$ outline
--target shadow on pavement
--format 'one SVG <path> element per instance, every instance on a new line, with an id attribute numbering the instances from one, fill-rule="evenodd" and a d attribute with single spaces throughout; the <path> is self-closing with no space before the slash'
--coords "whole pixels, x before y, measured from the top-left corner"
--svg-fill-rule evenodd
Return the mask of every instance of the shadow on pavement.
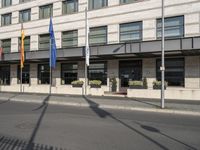
<path id="1" fill-rule="evenodd" d="M 16 94 L 15 94 L 7 99 L 7 100 L 2 101 L 0 104 L 3 104 L 8 102 L 13 98 L 21 94 L 18 93 Z"/>
<path id="2" fill-rule="evenodd" d="M 27 149 L 27 144 L 29 143 L 25 140 L 14 137 L 10 137 L 5 135 L 0 134 L 0 150 L 67 150 L 63 148 L 60 148 L 48 145 L 40 144 L 36 143 L 32 143 L 32 147 L 29 149 Z"/>
<path id="3" fill-rule="evenodd" d="M 85 96 L 82 97 L 87 101 L 90 106 L 90 107 L 99 117 L 104 118 L 109 117 L 118 122 L 124 126 L 128 128 L 134 132 L 142 136 L 146 139 L 153 143 L 159 147 L 164 150 L 169 150 L 169 148 L 168 148 L 162 144 L 155 140 L 149 136 L 143 133 L 135 128 L 131 126 L 114 116 L 110 113 L 101 108 L 99 108 L 99 104 L 96 103 L 92 101 L 92 100 Z M 178 140 L 165 134 L 161 132 L 157 129 L 152 127 L 145 126 L 140 124 L 141 128 L 145 129 L 146 131 L 147 129 L 162 135 L 172 140 L 181 144 L 182 144 L 188 148 L 193 150 L 197 150 L 197 149 Z"/>
<path id="4" fill-rule="evenodd" d="M 149 126 L 141 124 L 142 123 L 136 123 L 141 126 L 140 127 L 148 131 L 152 132 L 157 133 L 171 140 L 183 145 L 192 150 L 197 150 L 197 149 L 185 143 L 170 136 L 164 133 L 163 133 L 158 129 L 154 127 Z"/>

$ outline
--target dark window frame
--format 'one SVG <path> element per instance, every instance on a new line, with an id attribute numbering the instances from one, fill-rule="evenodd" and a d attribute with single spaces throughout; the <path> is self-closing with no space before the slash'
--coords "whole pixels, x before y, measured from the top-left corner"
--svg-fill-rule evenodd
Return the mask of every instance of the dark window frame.
<path id="1" fill-rule="evenodd" d="M 119 25 L 119 40 L 121 43 L 126 42 L 139 42 L 143 40 L 143 21 L 139 21 L 135 22 L 123 23 Z M 130 40 L 122 40 L 121 37 L 123 32 L 121 32 L 121 29 L 123 25 L 128 25 L 129 24 L 139 24 L 140 28 L 140 30 L 131 30 L 134 32 L 138 31 L 137 32 L 139 33 L 140 37 L 139 39 L 135 40 L 134 39 Z"/>
<path id="2" fill-rule="evenodd" d="M 53 17 L 53 4 L 49 4 L 41 6 L 39 8 L 39 19 L 49 19 L 47 18 Z M 50 8 L 50 14 L 47 16 L 44 15 L 44 12 L 45 8 Z"/>
<path id="3" fill-rule="evenodd" d="M 126 0 L 120 0 L 120 4 L 128 4 L 138 2 L 144 1 L 142 0 L 133 0 L 130 2 L 129 2 Z"/>
<path id="4" fill-rule="evenodd" d="M 62 48 L 64 48 L 77 47 L 78 45 L 78 30 L 72 30 L 68 31 L 63 31 L 62 34 Z M 70 38 L 64 38 L 64 34 L 68 34 L 66 33 L 70 34 L 70 32 L 76 32 L 76 36 L 74 36 Z M 64 46 L 65 44 L 63 43 L 67 41 L 76 41 L 76 44 Z"/>
<path id="5" fill-rule="evenodd" d="M 48 63 L 43 63 L 45 64 L 38 64 L 38 84 L 41 85 L 46 85 L 50 84 L 50 68 Z M 44 70 L 41 70 L 41 66 L 44 66 Z M 46 75 L 48 76 L 43 75 L 42 73 L 48 74 Z"/>
<path id="6" fill-rule="evenodd" d="M 89 1 L 88 6 L 89 10 L 93 10 L 100 9 L 107 7 L 108 7 L 108 0 L 101 0 L 102 2 L 101 3 L 103 4 L 99 7 L 95 7 L 95 0 L 87 0 Z"/>
<path id="7" fill-rule="evenodd" d="M 167 81 L 169 86 L 175 86 L 184 87 L 185 85 L 185 59 L 183 57 L 179 57 L 177 58 L 166 58 L 165 61 L 165 81 Z M 160 69 L 161 63 L 161 59 L 156 59 L 156 79 L 160 81 L 161 79 L 161 73 Z M 170 67 L 172 66 L 168 67 L 167 65 L 168 61 L 178 61 L 176 60 L 181 61 L 182 61 L 183 65 L 182 63 L 182 68 L 179 68 L 176 66 Z M 179 86 L 177 83 L 175 84 L 171 82 L 173 81 L 171 81 L 169 82 L 169 78 L 171 78 L 170 80 L 171 80 L 173 76 L 175 77 L 173 78 L 178 78 L 180 81 L 177 82 L 180 82 Z M 174 73 L 176 71 L 172 71 L 173 70 L 173 69 L 177 71 L 176 72 L 179 72 L 179 76 L 176 74 L 177 75 L 172 75 L 172 73 Z M 171 74 L 171 76 L 171 77 L 167 75 Z M 172 82 L 176 82 L 178 81 L 176 80 L 174 81 Z M 180 79 L 181 76 L 182 80 L 182 82 Z M 180 71 L 180 69 L 184 70 L 182 71 Z M 176 64 L 178 63 L 174 63 L 172 64 Z M 171 69 L 172 70 L 170 71 L 167 70 L 169 70 Z M 179 71 L 177 70 L 179 69 Z M 181 73 L 182 72 L 182 76 Z"/>
<path id="8" fill-rule="evenodd" d="M 48 32 L 47 34 L 43 34 L 39 35 L 38 39 L 39 37 L 39 40 L 38 45 L 39 43 L 38 48 L 40 50 L 48 50 L 50 47 L 50 35 Z M 46 36 L 49 36 L 48 40 L 42 41 L 40 40 Z M 43 48 L 41 48 L 42 43 L 43 44 L 46 45 L 44 44 L 49 45 L 47 47 Z M 42 36 L 43 36 L 43 37 L 42 38 Z"/>
<path id="9" fill-rule="evenodd" d="M 31 9 L 27 9 L 19 11 L 19 23 L 21 23 L 31 21 Z M 29 13 L 28 20 L 24 21 L 24 13 L 25 13 L 28 12 Z M 21 16 L 22 14 L 22 18 Z"/>
<path id="10" fill-rule="evenodd" d="M 6 14 L 2 14 L 1 17 L 1 26 L 7 26 L 12 24 L 12 13 L 8 13 Z M 5 20 L 7 16 L 11 17 L 9 19 L 9 23 L 5 23 L 7 22 Z"/>
<path id="11" fill-rule="evenodd" d="M 8 1 L 6 0 L 1 0 L 1 4 L 2 2 L 1 6 L 2 8 L 11 6 L 12 4 L 12 0 L 10 0 L 10 4 L 6 5 L 5 1 Z"/>
<path id="12" fill-rule="evenodd" d="M 108 42 L 108 27 L 106 26 L 99 26 L 97 27 L 92 27 L 88 30 L 90 30 L 89 35 L 89 43 L 91 46 L 106 45 Z M 92 34 L 92 30 L 96 31 L 95 30 L 95 29 L 99 29 L 100 28 L 105 28 L 106 33 L 104 34 L 106 35 L 102 34 L 98 34 L 90 35 Z M 101 42 L 91 43 L 91 41 L 92 37 L 99 38 L 98 36 L 103 37 L 105 37 L 105 42 Z"/>
<path id="13" fill-rule="evenodd" d="M 20 5 L 21 3 L 30 2 L 32 0 L 19 0 Z"/>
<path id="14" fill-rule="evenodd" d="M 79 0 L 66 0 L 62 2 L 62 14 L 70 14 L 77 13 L 79 9 L 78 6 L 79 8 Z M 75 10 L 74 8 L 73 12 L 68 12 L 67 8 L 66 8 L 69 2 L 67 1 L 75 1 L 73 2 L 74 4 L 73 3 Z"/>
<path id="15" fill-rule="evenodd" d="M 61 66 L 61 85 L 71 85 L 71 82 L 75 80 L 78 80 L 78 68 L 78 64 L 76 63 L 62 63 Z M 73 71 L 71 72 L 75 71 L 77 75 L 77 76 L 73 78 L 63 77 L 63 73 L 67 71 Z M 66 69 L 64 72 L 64 65 L 76 65 L 77 67 L 76 69 Z M 73 80 L 68 80 L 71 79 Z M 64 84 L 63 82 L 64 80 Z M 65 79 L 66 78 L 68 79 Z"/>
<path id="16" fill-rule="evenodd" d="M 170 39 L 179 38 L 183 38 L 185 35 L 185 19 L 183 14 L 182 16 L 178 16 L 168 17 L 164 18 L 165 25 L 165 39 Z M 158 33 L 160 32 L 160 36 L 162 33 L 162 19 L 160 18 L 156 20 L 156 38 L 160 40 L 161 38 L 161 35 L 159 38 L 158 34 L 159 35 Z M 170 28 L 177 28 L 175 27 L 180 27 L 178 28 L 181 32 L 181 33 L 180 35 L 170 36 L 166 36 L 166 32 L 167 32 L 166 30 L 171 30 L 169 29 L 173 30 Z M 166 20 L 167 22 L 169 18 L 169 20 L 171 19 L 175 19 L 175 18 L 179 19 L 180 22 L 182 22 L 182 24 L 174 26 L 166 26 Z M 160 27 L 158 27 L 159 23 L 160 23 Z"/>
<path id="17" fill-rule="evenodd" d="M 0 76 L 0 85 L 9 86 L 11 83 L 11 69 L 10 65 L 8 65 L 2 66 L 1 64 L 0 69 L 0 73 L 1 71 Z M 6 68 L 7 67 L 9 68 Z M 9 70 L 6 70 L 7 69 Z"/>
<path id="18" fill-rule="evenodd" d="M 22 84 L 30 84 L 30 64 L 28 64 L 24 65 L 24 67 L 22 69 Z M 21 70 L 20 65 L 18 65 L 17 70 L 17 83 L 20 84 L 21 82 Z"/>
<path id="19" fill-rule="evenodd" d="M 1 41 L 2 46 L 3 50 L 3 53 L 11 53 L 11 39 L 4 39 L 2 40 Z M 9 46 L 8 46 L 4 43 L 6 42 L 10 42 Z M 8 51 L 5 51 L 5 49 L 7 49 L 8 47 Z M 6 45 L 6 47 L 4 46 Z"/>
<path id="20" fill-rule="evenodd" d="M 87 71 L 88 76 L 88 80 L 90 81 L 91 80 L 98 80 L 102 81 L 102 85 L 106 85 L 107 86 L 108 71 L 108 63 L 106 61 L 103 61 L 99 62 L 91 62 L 89 67 L 88 68 L 88 73 Z M 103 70 L 103 75 L 105 75 L 105 77 L 102 76 L 102 79 L 100 79 L 96 76 L 91 78 L 90 70 L 91 71 L 92 70 Z M 94 69 L 89 68 L 94 64 L 104 64 L 104 68 L 92 68 Z M 88 85 L 89 83 L 88 81 Z"/>

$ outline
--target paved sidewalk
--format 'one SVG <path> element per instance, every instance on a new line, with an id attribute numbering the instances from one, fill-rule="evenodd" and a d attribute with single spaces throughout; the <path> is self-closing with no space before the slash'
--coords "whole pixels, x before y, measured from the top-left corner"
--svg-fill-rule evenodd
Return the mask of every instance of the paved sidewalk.
<path id="1" fill-rule="evenodd" d="M 165 109 L 160 109 L 160 100 L 144 99 L 127 98 L 117 97 L 108 97 L 100 96 L 102 97 L 86 96 L 88 97 L 73 95 L 53 95 L 49 96 L 46 94 L 34 94 L 22 93 L 24 94 L 18 93 L 4 93 L 0 92 L 0 104 L 4 103 L 8 101 L 30 102 L 37 103 L 41 103 L 41 104 L 45 102 L 50 104 L 65 105 L 69 106 L 90 107 L 108 108 L 112 109 L 131 110 L 148 111 L 155 112 L 170 113 L 181 114 L 196 115 L 200 116 L 200 101 L 178 100 L 166 100 L 165 103 Z"/>

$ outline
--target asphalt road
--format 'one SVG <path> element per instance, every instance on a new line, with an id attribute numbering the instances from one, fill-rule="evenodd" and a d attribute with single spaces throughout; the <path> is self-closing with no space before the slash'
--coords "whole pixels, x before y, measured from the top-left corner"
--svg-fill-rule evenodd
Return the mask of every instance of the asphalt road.
<path id="1" fill-rule="evenodd" d="M 44 104 L 43 105 L 26 103 L 20 103 L 5 101 L 0 101 L 0 150 L 78 150 L 196 150 L 200 149 L 200 118 L 198 117 L 183 115 L 163 114 L 146 112 L 110 110 L 97 108 L 84 108 L 74 107 L 56 106 Z"/>

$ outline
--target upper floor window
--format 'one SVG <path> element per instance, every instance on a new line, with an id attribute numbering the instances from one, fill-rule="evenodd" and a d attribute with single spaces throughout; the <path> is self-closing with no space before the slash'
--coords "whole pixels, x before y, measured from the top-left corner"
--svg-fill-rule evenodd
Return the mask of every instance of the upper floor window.
<path id="1" fill-rule="evenodd" d="M 26 9 L 28 10 L 23 10 L 19 12 L 19 21 L 20 23 L 30 21 L 31 19 L 31 9 Z"/>
<path id="2" fill-rule="evenodd" d="M 135 41 L 142 40 L 142 22 L 132 22 L 134 23 L 130 23 L 120 24 L 120 42 L 131 41 Z"/>
<path id="3" fill-rule="evenodd" d="M 165 18 L 165 36 L 166 38 L 170 38 L 183 37 L 184 35 L 184 17 L 182 16 L 177 16 L 179 17 L 175 17 Z M 157 37 L 158 39 L 161 38 L 162 28 L 162 19 L 157 19 Z"/>
<path id="4" fill-rule="evenodd" d="M 41 50 L 45 50 L 50 48 L 50 35 L 48 34 L 42 34 L 44 35 L 39 35 L 39 49 Z"/>
<path id="5" fill-rule="evenodd" d="M 2 40 L 1 42 L 4 54 L 5 53 L 10 53 L 11 51 L 11 39 L 4 39 L 6 40 Z"/>
<path id="6" fill-rule="evenodd" d="M 49 17 L 53 16 L 53 6 L 51 3 L 50 5 L 40 6 L 39 17 L 40 19 L 51 18 Z"/>
<path id="7" fill-rule="evenodd" d="M 26 36 L 24 40 L 24 50 L 26 51 L 30 51 L 30 36 Z M 21 42 L 21 36 L 19 39 L 19 50 L 20 52 Z"/>
<path id="8" fill-rule="evenodd" d="M 89 8 L 90 10 L 95 9 L 97 9 L 105 7 L 108 5 L 108 0 L 89 0 Z"/>
<path id="9" fill-rule="evenodd" d="M 78 45 L 78 31 L 76 30 L 72 30 L 74 31 L 66 31 L 62 33 L 62 47 L 74 47 Z"/>
<path id="10" fill-rule="evenodd" d="M 8 14 L 6 14 L 2 15 L 1 20 L 1 25 L 4 26 L 12 24 L 11 23 L 12 14 L 10 13 Z"/>
<path id="11" fill-rule="evenodd" d="M 63 1 L 63 14 L 70 14 L 78 11 L 78 0 L 67 0 Z"/>
<path id="12" fill-rule="evenodd" d="M 103 27 L 98 27 L 90 28 L 89 41 L 90 44 L 93 45 L 102 44 L 106 44 L 107 42 L 107 26 L 101 26 Z"/>
<path id="13" fill-rule="evenodd" d="M 139 1 L 140 0 L 120 0 L 120 3 L 123 4 L 127 3 L 131 3 Z"/>
<path id="14" fill-rule="evenodd" d="M 19 3 L 22 3 L 27 2 L 32 0 L 20 0 Z"/>
<path id="15" fill-rule="evenodd" d="M 2 0 L 2 7 L 6 7 L 12 5 L 12 0 Z"/>

